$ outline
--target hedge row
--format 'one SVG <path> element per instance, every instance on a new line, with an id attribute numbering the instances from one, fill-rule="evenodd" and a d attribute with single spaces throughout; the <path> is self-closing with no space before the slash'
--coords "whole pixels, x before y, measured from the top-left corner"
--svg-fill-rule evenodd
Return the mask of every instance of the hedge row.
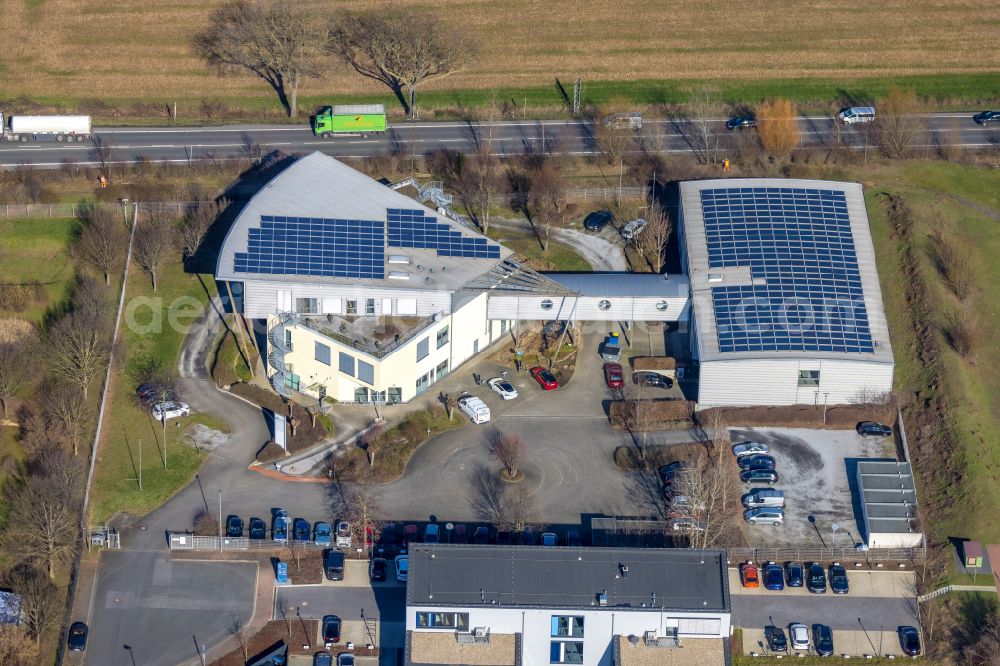
<path id="1" fill-rule="evenodd" d="M 612 402 L 609 408 L 609 416 L 612 429 L 617 430 L 647 431 L 688 429 L 694 427 L 692 416 L 694 408 L 694 402 L 680 400 L 656 399 L 647 400 L 627 400 Z"/>

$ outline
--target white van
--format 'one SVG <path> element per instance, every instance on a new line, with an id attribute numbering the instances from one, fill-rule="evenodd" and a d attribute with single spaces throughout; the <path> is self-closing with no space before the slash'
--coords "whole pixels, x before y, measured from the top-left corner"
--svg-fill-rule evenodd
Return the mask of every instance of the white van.
<path id="1" fill-rule="evenodd" d="M 869 123 L 875 121 L 875 111 L 874 107 L 849 107 L 840 112 L 837 117 L 846 125 L 860 123 Z"/>
<path id="2" fill-rule="evenodd" d="M 490 422 L 490 410 L 486 404 L 479 398 L 474 396 L 464 396 L 458 400 L 459 409 L 471 419 L 473 423 L 480 424 Z"/>

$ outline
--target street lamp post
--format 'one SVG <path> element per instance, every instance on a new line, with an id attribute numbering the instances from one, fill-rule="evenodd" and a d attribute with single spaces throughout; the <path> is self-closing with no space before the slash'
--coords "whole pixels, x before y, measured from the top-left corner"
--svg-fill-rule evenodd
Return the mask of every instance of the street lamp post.
<path id="1" fill-rule="evenodd" d="M 839 525 L 836 523 L 832 523 L 831 527 L 833 536 L 832 537 L 832 548 L 836 548 L 836 539 L 837 533 L 839 529 Z"/>
<path id="2" fill-rule="evenodd" d="M 222 512 L 222 489 L 218 489 L 219 507 L 218 529 L 219 535 L 220 553 L 223 549 Z"/>

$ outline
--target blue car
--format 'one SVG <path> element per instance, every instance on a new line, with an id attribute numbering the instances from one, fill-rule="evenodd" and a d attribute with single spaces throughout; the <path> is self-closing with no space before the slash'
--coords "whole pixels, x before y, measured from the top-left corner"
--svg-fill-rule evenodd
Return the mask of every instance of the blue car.
<path id="1" fill-rule="evenodd" d="M 329 545 L 331 542 L 331 525 L 326 522 L 317 522 L 314 526 L 314 540 L 317 545 Z"/>
<path id="2" fill-rule="evenodd" d="M 277 542 L 288 542 L 288 537 L 289 519 L 287 511 L 279 509 L 275 511 L 272 522 L 272 539 Z"/>
<path id="3" fill-rule="evenodd" d="M 784 572 L 782 566 L 771 561 L 764 567 L 763 576 L 764 587 L 769 590 L 780 591 L 784 589 Z"/>
<path id="4" fill-rule="evenodd" d="M 787 584 L 790 587 L 803 587 L 804 583 L 804 569 L 802 564 L 797 562 L 791 561 L 786 564 Z"/>
<path id="5" fill-rule="evenodd" d="M 297 542 L 307 542 L 310 540 L 311 530 L 311 525 L 307 520 L 300 518 L 295 518 L 293 525 L 293 539 Z"/>

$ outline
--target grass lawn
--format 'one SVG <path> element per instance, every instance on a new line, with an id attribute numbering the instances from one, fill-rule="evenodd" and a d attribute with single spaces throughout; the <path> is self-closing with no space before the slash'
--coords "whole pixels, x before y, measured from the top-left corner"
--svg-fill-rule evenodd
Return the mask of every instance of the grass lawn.
<path id="1" fill-rule="evenodd" d="M 45 298 L 21 312 L 0 312 L 0 317 L 13 316 L 39 323 L 48 309 L 65 301 L 73 282 L 76 270 L 75 263 L 67 249 L 79 226 L 79 222 L 71 218 L 33 218 L 16 220 L 0 220 L 0 283 L 22 283 L 34 279 L 42 284 Z"/>
<path id="2" fill-rule="evenodd" d="M 555 240 L 549 241 L 547 250 L 543 251 L 537 239 L 526 231 L 505 227 L 492 226 L 488 235 L 512 250 L 532 269 L 542 271 L 592 271 L 592 266 L 569 245 Z"/>
<path id="3" fill-rule="evenodd" d="M 174 371 L 183 340 L 184 326 L 208 299 L 205 287 L 214 292 L 214 281 L 204 275 L 204 288 L 198 276 L 184 273 L 178 256 L 173 256 L 161 270 L 157 293 L 152 291 L 148 276 L 135 264 L 130 271 L 121 339 L 126 353 L 124 363 L 113 372 L 113 392 L 95 473 L 91 506 L 91 521 L 98 524 L 120 511 L 140 516 L 148 513 L 188 482 L 201 464 L 205 454 L 181 442 L 184 425 L 198 423 L 228 431 L 228 425 L 206 415 L 196 415 L 167 423 L 167 464 L 165 470 L 163 459 L 163 427 L 136 404 L 134 392 L 139 376 L 151 369 Z M 140 440 L 142 448 L 142 491 L 137 484 Z M 181 326 L 172 326 L 169 322 L 171 313 Z"/>

